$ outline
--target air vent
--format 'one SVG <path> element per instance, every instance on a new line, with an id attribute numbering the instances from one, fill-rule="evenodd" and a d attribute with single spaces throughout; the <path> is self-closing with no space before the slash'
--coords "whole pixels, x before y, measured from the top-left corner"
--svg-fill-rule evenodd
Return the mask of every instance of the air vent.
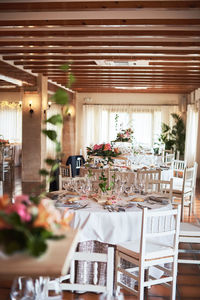
<path id="1" fill-rule="evenodd" d="M 117 66 L 115 67 L 120 66 L 124 67 L 135 66 L 147 66 L 149 65 L 149 61 L 145 60 L 126 61 L 116 61 L 100 60 L 95 60 L 95 63 L 100 66 Z"/>

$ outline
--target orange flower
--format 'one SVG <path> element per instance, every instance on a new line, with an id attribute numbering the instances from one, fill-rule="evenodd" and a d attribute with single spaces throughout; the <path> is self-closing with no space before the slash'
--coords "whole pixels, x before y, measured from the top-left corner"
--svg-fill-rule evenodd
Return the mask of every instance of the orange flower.
<path id="1" fill-rule="evenodd" d="M 112 146 L 108 143 L 104 145 L 104 150 L 103 148 L 104 151 L 111 150 L 112 150 L 111 147 Z"/>
<path id="2" fill-rule="evenodd" d="M 69 227 L 69 225 L 74 216 L 74 214 L 73 213 L 69 213 L 65 214 L 64 212 L 64 216 L 61 220 L 60 224 L 61 226 L 67 228 L 65 227 Z M 69 210 L 67 208 L 65 212 Z"/>
<path id="3" fill-rule="evenodd" d="M 5 209 L 10 203 L 11 205 L 11 200 L 9 198 L 7 194 L 6 194 L 1 197 L 0 198 L 0 209 Z"/>
<path id="4" fill-rule="evenodd" d="M 119 149 L 118 148 L 114 148 L 114 152 L 117 154 L 120 153 Z"/>
<path id="5" fill-rule="evenodd" d="M 46 209 L 42 203 L 41 202 L 38 206 L 38 215 L 36 219 L 33 224 L 34 227 L 43 227 L 47 229 L 48 231 L 50 228 L 50 223 L 49 225 L 48 219 L 50 216 L 50 214 Z"/>

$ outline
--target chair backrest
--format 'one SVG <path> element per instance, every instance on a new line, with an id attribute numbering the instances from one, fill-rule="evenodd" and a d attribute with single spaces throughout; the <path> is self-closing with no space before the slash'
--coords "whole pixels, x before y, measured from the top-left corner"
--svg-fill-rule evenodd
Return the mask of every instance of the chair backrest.
<path id="1" fill-rule="evenodd" d="M 126 183 L 127 186 L 131 186 L 131 185 L 135 184 L 135 180 L 137 176 L 137 174 L 136 172 L 128 171 L 124 172 L 118 171 L 110 171 L 109 169 L 109 185 L 112 182 L 114 182 L 118 180 L 122 181 L 120 182 L 122 183 Z"/>
<path id="2" fill-rule="evenodd" d="M 184 177 L 184 174 L 186 166 L 186 161 L 180 160 L 174 160 L 172 166 L 173 173 L 173 177 L 182 178 Z"/>
<path id="3" fill-rule="evenodd" d="M 59 190 L 62 190 L 63 188 L 63 179 L 66 178 L 71 178 L 72 176 L 72 172 L 70 163 L 69 165 L 60 164 L 59 169 Z"/>
<path id="4" fill-rule="evenodd" d="M 156 170 L 146 170 L 138 169 L 137 172 L 137 179 L 140 181 L 141 180 L 145 182 L 148 180 L 160 180 L 161 178 L 161 171 L 160 169 Z"/>
<path id="5" fill-rule="evenodd" d="M 166 156 L 164 158 L 164 164 L 167 166 L 171 167 L 173 163 L 175 156 L 175 154 L 174 153 L 168 154 L 170 153 L 166 153 Z"/>
<path id="6" fill-rule="evenodd" d="M 90 292 L 105 293 L 111 296 L 113 292 L 113 279 L 114 271 L 113 273 L 114 265 L 114 247 L 108 247 L 107 253 L 83 252 L 74 252 L 73 257 L 70 268 L 70 274 L 65 276 L 61 276 L 60 279 L 61 285 L 63 290 L 70 290 L 72 291 L 77 290 Z M 75 279 L 75 267 L 77 263 L 82 265 L 83 270 L 82 279 L 83 283 L 76 283 Z M 106 264 L 105 285 L 103 285 L 99 277 L 99 273 L 98 271 L 101 267 L 101 263 Z M 93 274 L 90 274 L 90 283 L 86 282 L 88 281 L 86 277 L 87 273 L 86 266 L 87 262 L 91 266 L 93 263 Z M 67 279 L 69 279 L 69 283 L 65 283 Z"/>
<path id="7" fill-rule="evenodd" d="M 195 162 L 193 167 L 189 168 L 187 167 L 185 170 L 183 181 L 183 191 L 189 187 L 192 189 L 195 189 L 196 185 L 196 181 L 197 171 L 198 164 Z"/>
<path id="8" fill-rule="evenodd" d="M 159 195 L 169 199 L 172 203 L 173 185 L 173 179 L 172 177 L 169 181 L 165 180 L 147 180 L 146 183 L 145 188 L 145 192 L 152 193 L 154 193 L 159 194 Z"/>
<path id="9" fill-rule="evenodd" d="M 61 164 L 59 168 L 59 174 L 63 177 L 72 177 L 71 165 L 70 164 L 68 165 Z"/>
<path id="10" fill-rule="evenodd" d="M 160 247 L 162 248 L 162 245 L 166 245 L 165 240 L 167 237 L 167 240 L 170 244 L 169 250 L 169 255 L 171 254 L 178 255 L 178 245 L 180 226 L 180 205 L 178 205 L 168 210 L 149 210 L 146 208 L 143 209 L 142 218 L 141 238 L 140 243 L 140 259 L 143 260 L 147 257 L 146 250 L 147 240 L 155 241 L 156 245 L 159 242 Z M 153 252 L 148 254 L 148 258 L 151 259 L 158 257 L 158 252 L 156 252 L 157 256 L 155 257 L 155 253 Z M 151 252 L 151 249 L 148 249 L 148 253 Z M 168 254 L 166 251 L 166 257 Z"/>

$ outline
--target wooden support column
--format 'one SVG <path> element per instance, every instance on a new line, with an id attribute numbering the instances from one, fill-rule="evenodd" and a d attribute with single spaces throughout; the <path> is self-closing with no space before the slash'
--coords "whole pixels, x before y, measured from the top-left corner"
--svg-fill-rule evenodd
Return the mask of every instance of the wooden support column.
<path id="1" fill-rule="evenodd" d="M 62 150 L 64 154 L 63 159 L 62 158 L 63 163 L 66 163 L 67 158 L 72 155 L 75 155 L 75 143 L 76 137 L 75 139 L 76 125 L 76 118 L 75 103 L 75 99 L 72 99 L 73 95 L 71 95 L 71 97 L 68 114 L 64 116 L 63 130 L 62 141 Z"/>
<path id="2" fill-rule="evenodd" d="M 24 93 L 23 97 L 22 114 L 22 182 L 41 182 L 41 177 L 38 170 L 44 166 L 44 159 L 46 156 L 46 138 L 41 131 L 44 127 L 43 121 L 45 117 L 44 111 L 47 106 L 47 77 L 39 75 L 38 80 L 38 87 L 37 92 Z M 29 105 L 31 100 L 32 102 L 31 106 Z"/>

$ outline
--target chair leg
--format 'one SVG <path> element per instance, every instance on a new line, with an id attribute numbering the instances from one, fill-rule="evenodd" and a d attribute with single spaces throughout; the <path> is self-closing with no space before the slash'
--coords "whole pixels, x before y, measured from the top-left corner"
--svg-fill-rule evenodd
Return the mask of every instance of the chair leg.
<path id="1" fill-rule="evenodd" d="M 114 286 L 116 291 L 119 293 L 120 291 L 120 285 L 119 287 L 118 283 L 120 280 L 120 272 L 117 271 L 117 270 L 120 265 L 120 260 L 119 253 L 120 252 L 116 251 L 116 263 L 115 261 L 116 266 L 115 271 L 116 269 L 115 276 L 115 282 Z"/>
<path id="2" fill-rule="evenodd" d="M 184 216 L 184 197 L 182 194 L 181 203 L 181 218 L 180 219 L 182 223 Z"/>
<path id="3" fill-rule="evenodd" d="M 138 295 L 138 300 L 144 300 L 144 278 L 145 272 L 143 266 L 140 266 L 139 271 L 139 275 L 138 290 L 139 294 Z"/>
<path id="4" fill-rule="evenodd" d="M 171 295 L 170 300 L 175 300 L 176 298 L 176 287 L 177 271 L 177 258 L 175 259 L 174 257 L 174 260 L 172 264 L 172 275 L 173 279 L 171 283 Z"/>
<path id="5" fill-rule="evenodd" d="M 192 196 L 191 194 L 189 202 L 189 215 L 190 217 L 193 210 Z"/>

